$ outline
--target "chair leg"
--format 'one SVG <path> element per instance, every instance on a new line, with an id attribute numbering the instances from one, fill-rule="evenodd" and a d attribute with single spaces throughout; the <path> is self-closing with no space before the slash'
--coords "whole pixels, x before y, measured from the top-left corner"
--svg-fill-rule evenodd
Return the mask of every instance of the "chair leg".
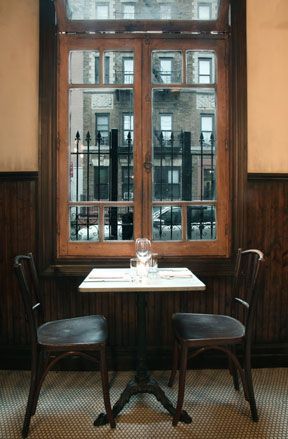
<path id="1" fill-rule="evenodd" d="M 173 386 L 176 374 L 178 367 L 178 358 L 179 354 L 178 345 L 176 338 L 175 337 L 173 348 L 172 367 L 170 377 L 168 382 L 168 386 L 171 387 Z"/>
<path id="2" fill-rule="evenodd" d="M 109 389 L 108 372 L 106 358 L 106 351 L 105 346 L 104 348 L 100 350 L 100 369 L 102 385 L 104 403 L 105 409 L 109 423 L 111 428 L 115 428 L 116 426 L 115 420 L 112 412 L 110 398 Z"/>
<path id="3" fill-rule="evenodd" d="M 249 402 L 250 406 L 251 416 L 253 421 L 257 422 L 259 418 L 258 415 L 255 397 L 253 383 L 251 371 L 251 366 L 250 355 L 246 354 L 245 356 L 244 365 L 244 370 L 245 378 L 247 389 Z"/>
<path id="4" fill-rule="evenodd" d="M 35 398 L 37 394 L 38 379 L 39 361 L 39 352 L 32 352 L 31 374 L 30 379 L 30 386 L 26 410 L 23 423 L 22 432 L 22 437 L 25 438 L 28 436 L 31 418 L 35 412 L 34 408 L 35 404 Z"/>
<path id="5" fill-rule="evenodd" d="M 172 423 L 173 426 L 176 426 L 180 419 L 184 399 L 185 389 L 186 374 L 187 366 L 187 348 L 185 345 L 181 345 L 180 356 L 179 373 L 179 377 L 178 394 L 176 410 Z"/>
<path id="6" fill-rule="evenodd" d="M 239 379 L 237 369 L 235 366 L 235 365 L 229 356 L 229 368 L 230 374 L 231 374 L 233 379 L 233 383 L 235 390 L 239 391 Z M 236 351 L 234 346 L 231 346 L 231 350 L 234 355 L 236 355 Z"/>

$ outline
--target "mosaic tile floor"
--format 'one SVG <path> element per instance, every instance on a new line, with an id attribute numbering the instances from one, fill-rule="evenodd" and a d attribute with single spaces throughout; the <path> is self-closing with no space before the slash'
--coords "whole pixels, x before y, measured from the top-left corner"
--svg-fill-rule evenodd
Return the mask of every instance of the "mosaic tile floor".
<path id="1" fill-rule="evenodd" d="M 100 377 L 98 372 L 50 372 L 42 388 L 36 414 L 31 420 L 29 439 L 90 439 L 101 438 L 116 439 L 157 438 L 176 439 L 180 438 L 203 439 L 288 439 L 288 368 L 276 368 L 274 369 L 254 369 L 253 373 L 255 390 L 260 419 L 258 423 L 251 422 L 249 407 L 243 396 L 243 392 L 235 392 L 229 373 L 225 370 L 201 370 L 189 371 L 187 379 L 185 409 L 193 418 L 192 424 L 187 425 L 180 423 L 176 428 L 172 426 L 170 416 L 152 395 L 138 395 L 133 397 L 116 419 L 118 425 L 114 431 L 109 426 L 93 427 L 93 420 L 104 409 L 100 389 Z M 30 374 L 26 371 L 0 371 L 0 439 L 21 439 L 21 430 L 28 392 Z M 121 372 L 116 375 L 111 388 L 111 403 L 115 403 L 128 380 L 133 376 L 132 372 Z M 177 384 L 171 389 L 167 387 L 168 370 L 153 373 L 169 397 L 175 404 Z"/>

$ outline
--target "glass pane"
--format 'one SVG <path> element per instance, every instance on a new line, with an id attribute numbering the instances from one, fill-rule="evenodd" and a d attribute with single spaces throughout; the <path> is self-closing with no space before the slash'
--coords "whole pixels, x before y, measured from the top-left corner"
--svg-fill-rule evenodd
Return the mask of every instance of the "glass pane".
<path id="1" fill-rule="evenodd" d="M 216 58 L 214 51 L 186 51 L 186 73 L 187 77 L 186 80 L 188 84 L 215 84 Z"/>
<path id="2" fill-rule="evenodd" d="M 78 84 L 92 84 L 99 83 L 99 51 L 86 51 L 76 50 L 74 51 L 70 51 L 69 60 L 69 83 Z"/>
<path id="3" fill-rule="evenodd" d="M 215 210 L 215 206 L 202 206 L 189 206 L 187 209 L 187 236 L 188 240 L 216 240 L 216 233 L 215 218 L 216 214 Z"/>
<path id="4" fill-rule="evenodd" d="M 70 208 L 70 240 L 77 241 L 100 241 L 99 211 L 98 207 L 74 206 Z M 102 240 L 133 240 L 133 209 L 130 207 L 113 207 L 104 209 L 104 227 L 102 233 Z"/>
<path id="5" fill-rule="evenodd" d="M 216 117 L 215 100 L 216 100 L 215 91 L 210 89 L 182 89 L 177 91 L 166 89 L 154 89 L 153 94 L 153 136 L 152 140 L 153 148 L 153 200 L 204 200 L 208 199 L 215 200 L 216 158 L 216 139 L 214 121 Z"/>
<path id="6" fill-rule="evenodd" d="M 75 201 L 81 201 L 108 200 L 113 201 L 124 200 L 132 201 L 134 192 L 133 186 L 134 176 L 133 153 L 134 127 L 134 104 L 133 91 L 126 89 L 103 89 L 99 90 L 91 89 L 71 89 L 69 102 L 70 108 L 70 200 Z"/>
<path id="7" fill-rule="evenodd" d="M 136 19 L 155 20 L 165 20 L 169 19 L 182 20 L 208 20 L 206 19 L 216 20 L 218 16 L 219 0 L 184 0 L 180 2 L 175 0 L 165 0 L 153 1 L 135 0 L 131 1 L 119 0 L 67 0 L 67 17 L 72 20 L 77 20 L 82 19 L 86 20 L 97 19 L 114 19 L 118 20 L 125 19 L 132 20 Z"/>
<path id="8" fill-rule="evenodd" d="M 182 83 L 182 51 L 152 51 L 152 82 L 155 84 L 165 83 L 163 84 Z"/>
<path id="9" fill-rule="evenodd" d="M 112 51 L 104 52 L 104 60 L 105 58 L 104 67 L 104 84 L 133 84 L 134 80 L 134 52 Z"/>
<path id="10" fill-rule="evenodd" d="M 211 4 L 207 3 L 201 3 L 199 4 L 198 5 L 198 19 L 201 20 L 210 20 L 212 15 L 212 13 Z"/>
<path id="11" fill-rule="evenodd" d="M 97 207 L 74 206 L 70 208 L 70 240 L 77 241 L 86 241 L 90 240 L 97 241 L 99 240 L 98 226 L 99 210 Z"/>
<path id="12" fill-rule="evenodd" d="M 165 241 L 174 240 L 182 240 L 182 228 L 181 224 L 182 222 L 182 217 L 181 208 L 177 206 L 157 206 L 153 208 L 152 220 L 153 228 L 153 240 L 161 240 Z"/>
<path id="13" fill-rule="evenodd" d="M 182 211 L 180 206 L 170 206 L 157 206 L 153 208 L 152 222 L 153 226 L 153 239 L 166 241 L 177 240 L 182 240 Z M 187 224 L 187 235 L 183 238 L 190 240 L 212 240 L 216 239 L 215 212 L 215 206 L 199 205 L 196 206 L 188 206 L 187 211 L 187 216 L 186 220 Z"/>
<path id="14" fill-rule="evenodd" d="M 104 209 L 105 213 L 105 217 L 104 219 L 105 223 L 104 230 L 105 228 L 104 240 L 134 240 L 133 221 L 133 209 L 130 207 L 112 207 Z"/>

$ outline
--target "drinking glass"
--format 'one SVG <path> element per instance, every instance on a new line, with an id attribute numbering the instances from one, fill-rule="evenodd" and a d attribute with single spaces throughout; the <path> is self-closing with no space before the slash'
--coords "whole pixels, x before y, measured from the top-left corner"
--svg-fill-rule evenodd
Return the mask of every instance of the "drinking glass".
<path id="1" fill-rule="evenodd" d="M 149 260 L 149 277 L 151 278 L 155 278 L 157 277 L 158 269 L 158 254 L 156 253 L 151 253 L 151 256 Z"/>
<path id="2" fill-rule="evenodd" d="M 151 256 L 151 243 L 149 239 L 145 238 L 137 238 L 135 244 L 136 251 L 136 255 L 140 262 L 139 266 L 138 267 L 139 280 L 142 281 L 148 276 L 148 272 L 149 268 L 148 262 Z"/>
<path id="3" fill-rule="evenodd" d="M 135 244 L 136 251 L 136 255 L 142 264 L 145 265 L 148 261 L 150 259 L 151 253 L 151 243 L 149 239 L 145 238 L 137 238 Z"/>
<path id="4" fill-rule="evenodd" d="M 138 266 L 139 262 L 138 258 L 134 257 L 132 258 L 130 258 L 130 278 L 132 282 L 135 282 L 137 280 L 138 274 Z"/>

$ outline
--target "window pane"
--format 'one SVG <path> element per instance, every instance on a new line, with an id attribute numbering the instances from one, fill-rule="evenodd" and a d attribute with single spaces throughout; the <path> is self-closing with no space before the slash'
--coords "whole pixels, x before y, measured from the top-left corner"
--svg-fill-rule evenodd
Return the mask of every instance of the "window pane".
<path id="1" fill-rule="evenodd" d="M 105 53 L 105 69 L 104 80 L 105 84 L 133 84 L 134 80 L 134 52 L 110 51 Z"/>
<path id="2" fill-rule="evenodd" d="M 100 211 L 98 207 L 74 206 L 70 208 L 70 240 L 83 242 L 88 241 L 122 240 L 133 240 L 133 209 L 130 207 L 113 207 L 104 209 L 104 220 L 102 230 L 100 224 Z"/>
<path id="3" fill-rule="evenodd" d="M 104 4 L 96 4 L 96 19 L 108 19 L 109 17 L 109 7 L 108 3 Z"/>
<path id="4" fill-rule="evenodd" d="M 76 84 L 90 84 L 99 83 L 99 51 L 84 51 L 76 50 L 74 51 L 70 51 L 69 62 L 69 83 Z"/>
<path id="5" fill-rule="evenodd" d="M 154 89 L 153 94 L 153 137 L 152 141 L 153 147 L 153 200 L 180 200 L 184 201 L 193 200 L 215 199 L 215 178 L 217 153 L 216 142 L 216 135 L 213 121 L 216 116 L 215 102 L 216 100 L 215 91 L 210 89 L 181 89 L 176 92 L 172 89 Z M 211 170 L 210 189 L 205 188 L 205 169 Z M 163 110 L 168 112 L 163 114 Z"/>
<path id="6" fill-rule="evenodd" d="M 191 206 L 187 208 L 187 240 L 216 240 L 215 213 L 215 206 L 202 206 Z"/>
<path id="7" fill-rule="evenodd" d="M 188 84 L 206 83 L 207 84 L 211 83 L 215 83 L 215 72 L 216 68 L 215 64 L 216 60 L 215 53 L 212 51 L 186 51 L 186 73 L 187 77 L 186 79 Z"/>
<path id="8" fill-rule="evenodd" d="M 155 84 L 163 83 L 167 84 L 174 83 L 182 83 L 182 51 L 152 51 L 152 82 Z"/>
<path id="9" fill-rule="evenodd" d="M 218 16 L 219 0 L 200 1 L 196 0 L 177 1 L 168 0 L 148 2 L 149 1 L 130 1 L 116 0 L 112 2 L 98 0 L 94 1 L 80 0 L 67 0 L 67 17 L 72 20 L 76 20 L 83 19 L 87 20 L 96 19 L 103 19 L 107 18 L 120 20 L 125 19 L 165 20 L 169 19 L 182 20 L 201 20 L 208 19 L 208 13 L 211 20 L 216 20 Z"/>
<path id="10" fill-rule="evenodd" d="M 135 17 L 135 6 L 130 4 L 123 4 L 122 8 L 123 10 L 123 19 L 134 19 Z"/>
<path id="11" fill-rule="evenodd" d="M 97 207 L 74 206 L 70 208 L 70 240 L 82 241 L 86 241 L 90 240 L 97 241 L 99 240 L 98 226 L 99 210 Z"/>
<path id="12" fill-rule="evenodd" d="M 176 206 L 157 206 L 153 208 L 152 220 L 153 228 L 153 240 L 161 240 L 165 241 L 176 240 L 182 240 L 182 217 L 181 208 Z"/>
<path id="13" fill-rule="evenodd" d="M 130 207 L 112 207 L 110 208 L 104 209 L 105 214 L 104 219 L 105 223 L 104 230 L 105 228 L 104 240 L 134 240 L 133 221 L 133 209 Z"/>
<path id="14" fill-rule="evenodd" d="M 133 160 L 133 147 L 134 115 L 133 110 L 134 104 L 133 91 L 126 89 L 103 89 L 99 90 L 91 89 L 71 89 L 70 95 L 70 201 L 133 200 L 133 184 L 134 171 Z M 124 167 L 126 171 L 125 181 L 123 171 Z"/>
<path id="15" fill-rule="evenodd" d="M 211 5 L 208 3 L 203 3 L 198 5 L 198 19 L 201 20 L 210 20 L 211 18 Z"/>
<path id="16" fill-rule="evenodd" d="M 180 206 L 170 206 L 157 206 L 153 208 L 152 220 L 153 228 L 153 239 L 160 241 L 182 240 L 182 211 Z M 215 213 L 215 207 L 207 205 L 203 206 L 199 205 L 187 206 L 187 216 L 186 220 L 187 226 L 187 236 L 184 236 L 184 239 L 191 240 L 216 240 Z"/>

